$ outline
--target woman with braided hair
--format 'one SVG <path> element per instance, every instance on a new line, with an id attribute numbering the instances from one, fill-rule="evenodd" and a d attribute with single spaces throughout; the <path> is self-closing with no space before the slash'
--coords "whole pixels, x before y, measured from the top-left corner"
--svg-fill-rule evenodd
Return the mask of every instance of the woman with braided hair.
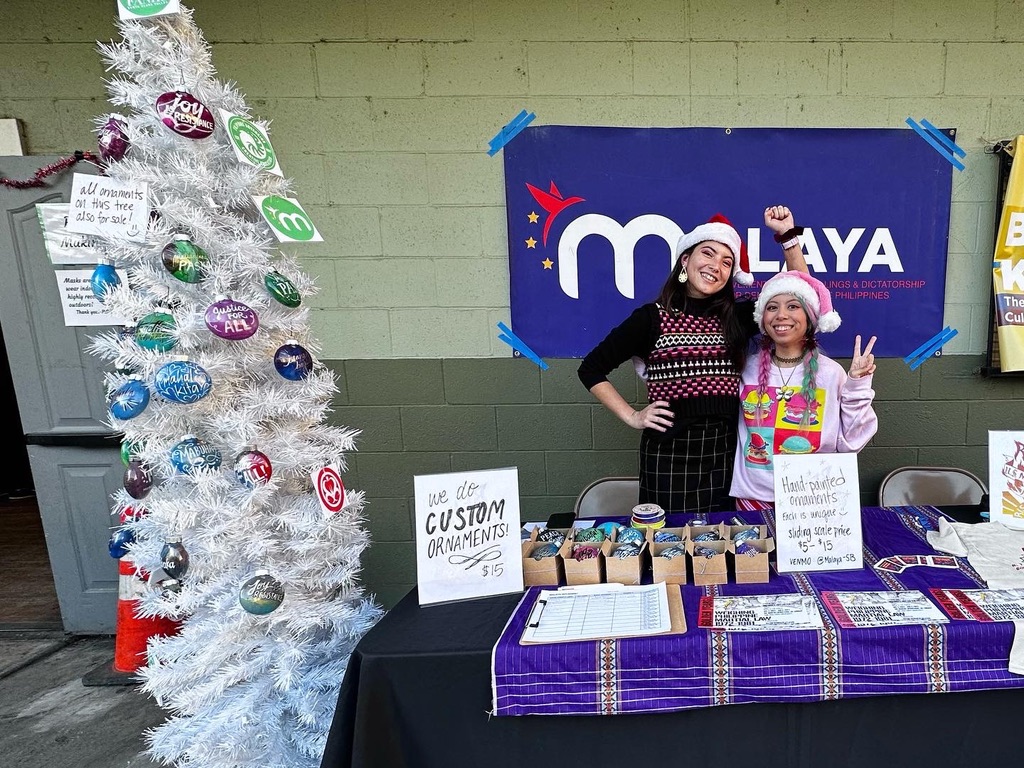
<path id="1" fill-rule="evenodd" d="M 837 330 L 842 320 L 833 308 L 829 291 L 820 281 L 804 272 L 781 272 L 765 283 L 754 306 L 754 319 L 762 333 L 759 353 L 750 357 L 744 367 L 740 395 L 739 437 L 730 492 L 740 510 L 770 509 L 774 503 L 773 455 L 785 454 L 859 452 L 877 431 L 877 418 L 873 410 L 874 336 L 861 351 L 861 336 L 856 337 L 849 373 L 819 350 L 817 334 Z"/>

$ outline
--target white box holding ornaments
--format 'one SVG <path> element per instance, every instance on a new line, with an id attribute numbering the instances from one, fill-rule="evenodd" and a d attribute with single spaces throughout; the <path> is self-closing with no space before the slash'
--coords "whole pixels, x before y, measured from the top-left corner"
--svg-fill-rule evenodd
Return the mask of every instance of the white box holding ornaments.
<path id="1" fill-rule="evenodd" d="M 420 605 L 448 602 L 522 591 L 524 587 L 518 481 L 517 467 L 490 470 L 414 476 L 418 594 Z"/>
<path id="2" fill-rule="evenodd" d="M 777 455 L 772 458 L 774 466 L 777 568 L 780 573 L 858 569 L 863 567 L 863 544 L 857 455 L 853 453 L 826 453 L 803 455 Z"/>

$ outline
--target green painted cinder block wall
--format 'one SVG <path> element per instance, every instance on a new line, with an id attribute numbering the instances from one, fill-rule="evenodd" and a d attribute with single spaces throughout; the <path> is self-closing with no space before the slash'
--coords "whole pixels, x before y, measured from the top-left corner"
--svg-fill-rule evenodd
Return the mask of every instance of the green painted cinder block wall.
<path id="1" fill-rule="evenodd" d="M 333 420 L 363 430 L 358 452 L 349 458 L 348 485 L 366 491 L 368 523 L 375 542 L 365 557 L 364 581 L 388 606 L 413 583 L 412 476 L 418 473 L 513 465 L 519 467 L 524 518 L 537 519 L 569 508 L 581 487 L 598 476 L 635 472 L 637 436 L 592 402 L 575 377 L 576 361 L 552 361 L 548 372 L 510 356 L 494 325 L 510 319 L 502 158 L 486 156 L 487 140 L 524 107 L 537 114 L 536 125 L 799 127 L 904 127 L 907 115 L 958 129 L 957 143 L 967 151 L 966 170 L 953 174 L 944 323 L 959 330 L 942 355 L 912 373 L 899 360 L 882 360 L 875 382 L 881 431 L 861 456 L 862 492 L 870 500 L 886 470 L 907 463 L 956 465 L 985 475 L 987 429 L 1024 428 L 1021 381 L 980 377 L 990 324 L 991 263 L 996 205 L 996 160 L 986 152 L 993 142 L 1024 132 L 1024 13 L 1018 0 L 634 0 L 604 4 L 585 0 L 303 0 L 291 4 L 267 0 L 186 0 L 211 46 L 219 78 L 236 82 L 256 117 L 267 120 L 283 167 L 326 241 L 293 249 L 321 289 L 308 302 L 315 336 L 341 384 Z M 94 147 L 93 119 L 109 111 L 96 41 L 115 37 L 116 0 L 4 0 L 0 9 L 0 117 L 18 118 L 28 154 L 63 154 Z M 641 395 L 633 371 L 622 369 L 615 382 L 635 399 Z"/>

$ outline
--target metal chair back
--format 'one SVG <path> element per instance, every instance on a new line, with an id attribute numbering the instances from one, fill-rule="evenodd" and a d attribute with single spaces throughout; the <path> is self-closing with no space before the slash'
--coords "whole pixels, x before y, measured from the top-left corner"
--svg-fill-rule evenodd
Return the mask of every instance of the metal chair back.
<path id="1" fill-rule="evenodd" d="M 883 479 L 879 491 L 879 506 L 950 505 L 978 505 L 989 493 L 984 481 L 965 469 L 947 467 L 906 466 L 892 471 Z"/>
<path id="2" fill-rule="evenodd" d="M 638 502 L 639 482 L 637 477 L 603 477 L 589 484 L 579 495 L 575 504 L 574 512 L 577 519 L 616 516 L 629 517 Z"/>

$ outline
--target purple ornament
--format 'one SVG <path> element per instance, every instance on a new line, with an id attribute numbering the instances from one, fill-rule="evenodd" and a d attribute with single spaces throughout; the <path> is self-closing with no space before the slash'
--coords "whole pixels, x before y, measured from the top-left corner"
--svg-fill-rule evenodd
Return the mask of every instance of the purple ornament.
<path id="1" fill-rule="evenodd" d="M 173 131 L 188 138 L 197 139 L 207 138 L 213 133 L 215 126 L 213 114 L 203 103 L 185 91 L 173 91 L 162 94 L 156 101 L 156 112 L 164 124 Z"/>
<path id="2" fill-rule="evenodd" d="M 250 490 L 267 484 L 272 476 L 272 466 L 268 457 L 260 451 L 250 449 L 240 453 L 236 458 L 234 466 L 235 475 L 239 482 Z"/>
<path id="3" fill-rule="evenodd" d="M 136 460 L 132 460 L 125 471 L 123 481 L 124 487 L 131 497 L 137 500 L 141 500 L 147 496 L 152 488 L 153 483 L 151 474 L 146 466 L 140 461 Z"/>
<path id="4" fill-rule="evenodd" d="M 130 146 L 126 131 L 127 126 L 123 119 L 118 116 L 111 115 L 107 121 L 98 131 L 98 147 L 101 158 L 106 162 L 119 161 L 123 158 Z"/>
<path id="5" fill-rule="evenodd" d="M 256 312 L 242 302 L 226 297 L 219 297 L 216 301 L 208 307 L 205 313 L 205 321 L 208 328 L 219 337 L 230 340 L 240 340 L 248 338 L 256 332 L 259 326 L 259 320 Z"/>

